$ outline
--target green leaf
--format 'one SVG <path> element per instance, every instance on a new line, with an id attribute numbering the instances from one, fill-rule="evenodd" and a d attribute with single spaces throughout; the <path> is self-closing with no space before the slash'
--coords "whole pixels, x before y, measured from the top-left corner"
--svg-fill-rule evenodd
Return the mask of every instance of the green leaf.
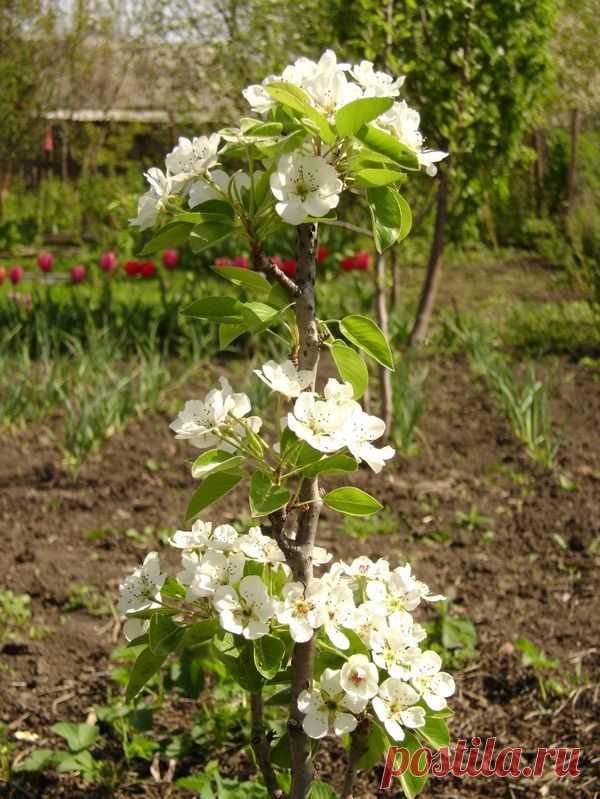
<path id="1" fill-rule="evenodd" d="M 183 311 L 183 315 L 198 318 L 205 319 L 215 322 L 221 322 L 234 323 L 238 324 L 242 322 L 241 309 L 241 303 L 235 297 L 222 296 L 217 297 L 206 297 L 195 301 Z"/>
<path id="2" fill-rule="evenodd" d="M 228 324 L 227 323 L 219 325 L 219 345 L 220 349 L 224 349 L 232 342 L 240 336 L 247 332 L 248 330 L 245 324 Z"/>
<path id="3" fill-rule="evenodd" d="M 362 169 L 354 173 L 355 179 L 355 185 L 368 188 L 375 187 L 379 187 L 398 182 L 403 179 L 404 173 L 394 170 L 382 168 L 371 168 L 369 169 Z"/>
<path id="4" fill-rule="evenodd" d="M 335 122 L 337 130 L 340 136 L 345 137 L 354 135 L 362 126 L 376 118 L 387 111 L 393 104 L 393 98 L 379 97 L 371 97 L 358 99 L 347 104 L 338 110 L 336 114 Z"/>
<path id="5" fill-rule="evenodd" d="M 383 506 L 376 500 L 368 494 L 360 489 L 353 487 L 340 487 L 326 494 L 323 500 L 325 504 L 333 510 L 347 515 L 358 516 L 366 516 L 371 515 L 382 509 Z"/>
<path id="6" fill-rule="evenodd" d="M 94 744 L 99 733 L 99 729 L 97 725 L 81 724 L 76 724 L 65 722 L 60 722 L 51 726 L 51 731 L 65 739 L 71 752 L 76 753 L 89 748 Z"/>
<path id="7" fill-rule="evenodd" d="M 374 232 L 378 251 L 381 252 L 395 242 L 404 239 L 410 231 L 412 224 L 412 214 L 408 204 L 395 188 L 388 186 L 369 189 L 367 195 L 374 224 Z"/>
<path id="8" fill-rule="evenodd" d="M 99 763 L 92 756 L 88 751 L 81 751 L 76 753 L 56 752 L 54 757 L 57 773 L 80 772 L 86 780 L 92 781 L 96 774 Z"/>
<path id="9" fill-rule="evenodd" d="M 336 799 L 337 795 L 333 788 L 325 783 L 320 781 L 314 781 L 309 794 L 309 799 Z"/>
<path id="10" fill-rule="evenodd" d="M 193 225 L 199 225 L 207 223 L 215 223 L 227 226 L 231 226 L 231 217 L 222 213 L 189 211 L 178 215 L 174 218 L 173 222 L 184 222 Z"/>
<path id="11" fill-rule="evenodd" d="M 245 690 L 252 692 L 260 691 L 264 683 L 264 680 L 257 670 L 254 661 L 254 651 L 253 642 L 249 641 L 241 650 L 237 658 L 225 653 L 219 653 L 219 658 L 226 667 L 229 675 Z"/>
<path id="12" fill-rule="evenodd" d="M 422 727 L 418 728 L 418 734 L 424 737 L 426 740 L 436 751 L 443 747 L 450 747 L 450 742 L 449 733 L 445 721 L 441 718 L 427 715 L 425 725 Z"/>
<path id="13" fill-rule="evenodd" d="M 407 799 L 413 799 L 422 791 L 426 784 L 428 779 L 428 775 L 418 776 L 411 773 L 408 767 L 400 777 L 401 784 Z M 421 746 L 417 738 L 410 732 L 406 732 L 405 737 L 402 742 L 402 746 L 408 750 L 409 754 L 409 764 L 414 754 Z M 419 764 L 422 768 L 425 762 Z"/>
<path id="14" fill-rule="evenodd" d="M 361 349 L 376 361 L 390 370 L 394 370 L 394 366 L 392 354 L 386 338 L 377 324 L 367 317 L 359 315 L 350 315 L 343 318 L 340 322 L 340 329 L 345 338 Z"/>
<path id="15" fill-rule="evenodd" d="M 234 228 L 233 226 L 216 222 L 207 222 L 194 227 L 189 237 L 190 248 L 194 253 L 198 253 L 215 245 L 232 235 Z"/>
<path id="16" fill-rule="evenodd" d="M 341 454 L 335 454 L 326 457 L 310 465 L 302 471 L 306 477 L 314 477 L 320 474 L 338 474 L 356 471 L 358 465 L 355 459 L 347 455 Z"/>
<path id="17" fill-rule="evenodd" d="M 213 474 L 220 471 L 233 471 L 235 467 L 241 465 L 245 460 L 243 456 L 233 456 L 229 453 L 222 450 L 212 449 L 201 454 L 194 462 L 191 469 L 192 477 L 197 478 L 202 478 L 206 476 L 210 473 Z"/>
<path id="18" fill-rule="evenodd" d="M 270 327 L 280 316 L 280 311 L 264 303 L 258 302 L 249 302 L 247 303 L 241 303 L 241 309 L 243 320 L 250 332 L 257 333 Z"/>
<path id="19" fill-rule="evenodd" d="M 193 624 L 186 628 L 181 643 L 181 648 L 184 649 L 198 645 L 212 638 L 219 629 L 219 623 L 215 620 L 208 619 Z"/>
<path id="20" fill-rule="evenodd" d="M 458 648 L 475 649 L 477 641 L 477 635 L 475 626 L 471 620 L 459 618 L 455 616 L 444 615 L 441 621 L 441 630 L 442 644 L 445 649 L 456 649 Z"/>
<path id="21" fill-rule="evenodd" d="M 357 633 L 350 629 L 344 627 L 342 629 L 349 641 L 349 648 L 342 653 L 348 658 L 352 655 L 359 654 L 369 656 L 369 650 Z"/>
<path id="22" fill-rule="evenodd" d="M 277 740 L 271 751 L 271 759 L 272 763 L 282 769 L 287 769 L 291 768 L 291 755 L 289 735 L 287 732 Z"/>
<path id="23" fill-rule="evenodd" d="M 249 499 L 251 512 L 253 516 L 262 516 L 270 514 L 286 505 L 292 495 L 289 490 L 283 486 L 273 485 L 266 474 L 259 472 L 255 472 L 252 477 L 251 482 L 250 495 Z"/>
<path id="24" fill-rule="evenodd" d="M 185 598 L 186 594 L 186 589 L 176 578 L 168 574 L 161 588 L 161 595 L 168 598 L 181 599 Z M 159 607 L 161 608 L 150 609 L 150 619 L 154 615 L 175 615 L 179 611 L 175 608 L 171 608 Z"/>
<path id="25" fill-rule="evenodd" d="M 149 242 L 145 244 L 139 254 L 140 257 L 152 254 L 160 250 L 177 246 L 182 244 L 187 241 L 193 229 L 193 225 L 183 222 L 171 222 L 164 226 L 157 235 L 152 238 Z"/>
<path id="26" fill-rule="evenodd" d="M 390 742 L 382 727 L 377 722 L 372 722 L 371 732 L 369 733 L 367 751 L 358 759 L 357 767 L 362 770 L 370 771 L 381 761 L 382 757 L 390 746 Z"/>
<path id="27" fill-rule="evenodd" d="M 265 679 L 270 679 L 276 675 L 280 669 L 285 654 L 286 648 L 283 642 L 278 638 L 272 635 L 266 635 L 254 641 L 254 662 L 257 670 Z"/>
<path id="28" fill-rule="evenodd" d="M 419 170 L 419 165 L 418 160 L 413 151 L 393 136 L 369 125 L 365 125 L 356 132 L 356 137 L 371 150 L 381 155 L 404 168 L 410 170 Z"/>
<path id="29" fill-rule="evenodd" d="M 368 370 L 366 365 L 362 358 L 358 355 L 354 349 L 340 340 L 336 340 L 330 347 L 331 354 L 342 380 L 352 385 L 354 399 L 359 399 L 368 388 Z"/>
<path id="30" fill-rule="evenodd" d="M 302 128 L 295 130 L 273 143 L 261 142 L 256 142 L 256 148 L 264 155 L 271 158 L 292 152 L 300 147 L 306 137 L 306 130 Z"/>
<path id="31" fill-rule="evenodd" d="M 214 273 L 234 284 L 249 290 L 253 290 L 262 293 L 268 293 L 271 289 L 271 285 L 264 275 L 259 272 L 248 269 L 233 266 L 215 267 L 217 266 L 210 267 Z"/>
<path id="32" fill-rule="evenodd" d="M 271 97 L 280 103 L 298 112 L 303 116 L 307 118 L 317 126 L 321 137 L 326 143 L 333 144 L 336 140 L 336 136 L 335 132 L 325 117 L 318 112 L 312 107 L 310 99 L 306 92 L 295 85 L 283 82 L 274 82 L 265 86 L 265 89 Z"/>
<path id="33" fill-rule="evenodd" d="M 145 648 L 138 656 L 129 677 L 126 694 L 126 701 L 129 702 L 139 693 L 144 686 L 159 670 L 166 659 L 167 654 L 154 654 L 149 648 Z"/>
<path id="34" fill-rule="evenodd" d="M 166 656 L 176 648 L 180 642 L 184 634 L 184 629 L 175 623 L 170 616 L 156 614 L 150 619 L 149 638 L 149 647 L 152 654 L 160 656 Z"/>
<path id="35" fill-rule="evenodd" d="M 26 758 L 12 767 L 13 772 L 40 772 L 53 765 L 56 751 L 47 749 L 36 749 Z"/>
<path id="36" fill-rule="evenodd" d="M 291 687 L 287 687 L 278 691 L 275 693 L 265 701 L 265 705 L 272 706 L 288 706 L 292 699 L 292 694 Z"/>
<path id="37" fill-rule="evenodd" d="M 227 494 L 243 479 L 243 475 L 239 472 L 218 472 L 220 473 L 208 475 L 194 494 L 191 499 L 186 512 L 186 519 L 190 519 L 197 515 L 199 512 Z"/>
<path id="38" fill-rule="evenodd" d="M 235 214 L 231 205 L 227 202 L 223 200 L 211 199 L 194 206 L 195 209 L 199 209 L 202 214 L 210 214 L 227 217 L 231 222 L 234 220 Z"/>

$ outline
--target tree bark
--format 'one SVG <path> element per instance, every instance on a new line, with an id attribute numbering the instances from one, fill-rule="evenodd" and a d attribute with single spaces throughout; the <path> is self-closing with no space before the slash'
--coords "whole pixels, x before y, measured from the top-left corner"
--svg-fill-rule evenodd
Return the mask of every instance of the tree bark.
<path id="1" fill-rule="evenodd" d="M 251 712 L 251 743 L 256 760 L 262 772 L 266 787 L 271 799 L 283 799 L 284 793 L 279 784 L 271 762 L 271 748 L 264 729 L 263 699 L 261 691 L 250 694 Z"/>
<path id="2" fill-rule="evenodd" d="M 419 345 L 426 338 L 438 288 L 441 277 L 442 260 L 448 212 L 448 202 L 449 186 L 448 169 L 439 172 L 436 215 L 434 234 L 426 274 L 419 301 L 416 318 L 410 337 L 410 346 Z"/>
<path id="3" fill-rule="evenodd" d="M 298 368 L 313 372 L 312 387 L 314 391 L 319 360 L 320 342 L 315 313 L 316 256 L 318 247 L 317 226 L 309 223 L 298 226 L 297 258 L 298 262 L 296 278 L 299 292 L 296 301 L 296 320 L 299 336 Z M 292 782 L 290 799 L 307 799 L 314 777 L 309 741 L 302 727 L 303 715 L 298 708 L 297 702 L 299 694 L 311 686 L 315 645 L 313 637 L 309 642 L 296 644 L 293 652 L 291 685 L 292 699 L 288 724 L 292 769 Z M 312 578 L 312 551 L 315 541 L 321 507 L 318 478 L 304 479 L 300 493 L 300 504 L 296 537 L 292 550 L 292 557 L 287 557 L 295 579 L 308 585 Z"/>
<path id="4" fill-rule="evenodd" d="M 400 279 L 398 257 L 398 252 L 396 247 L 391 247 L 391 278 L 392 276 L 391 286 L 390 307 L 392 313 L 396 313 L 398 309 L 399 299 L 399 281 Z"/>
<path id="5" fill-rule="evenodd" d="M 577 163 L 577 151 L 580 126 L 580 111 L 577 107 L 571 110 L 570 121 L 570 140 L 571 144 L 570 153 L 570 158 L 567 181 L 566 216 L 568 218 L 572 211 L 574 203 L 575 194 Z"/>
<path id="6" fill-rule="evenodd" d="M 385 337 L 389 341 L 389 330 L 387 306 L 385 256 L 377 253 L 375 264 L 375 289 L 377 321 Z M 389 370 L 380 365 L 379 371 L 381 398 L 381 415 L 386 425 L 386 430 L 383 439 L 386 443 L 390 433 L 393 413 L 393 400 L 391 374 Z"/>

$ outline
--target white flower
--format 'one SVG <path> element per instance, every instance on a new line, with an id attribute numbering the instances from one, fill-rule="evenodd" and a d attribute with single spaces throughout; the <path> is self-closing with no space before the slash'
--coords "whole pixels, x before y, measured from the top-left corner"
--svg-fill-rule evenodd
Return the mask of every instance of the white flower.
<path id="1" fill-rule="evenodd" d="M 358 606 L 355 613 L 350 627 L 359 637 L 363 643 L 371 649 L 375 649 L 380 650 L 384 645 L 385 638 L 388 629 L 385 608 L 378 603 L 367 601 Z"/>
<path id="2" fill-rule="evenodd" d="M 356 406 L 361 407 L 353 399 L 354 392 L 351 383 L 340 383 L 336 378 L 329 378 L 324 389 L 324 396 L 326 400 L 334 401 L 340 404 L 345 404 L 352 407 Z"/>
<path id="3" fill-rule="evenodd" d="M 201 549 L 205 548 L 212 533 L 212 523 L 198 520 L 193 523 L 191 531 L 183 531 L 177 530 L 169 540 L 169 544 L 175 548 L 182 549 Z"/>
<path id="4" fill-rule="evenodd" d="M 415 153 L 420 164 L 425 167 L 427 174 L 434 176 L 438 170 L 434 165 L 449 154 L 439 151 L 423 150 L 424 138 L 419 130 L 420 116 L 416 110 L 409 107 L 405 101 L 398 101 L 388 111 L 378 117 L 374 124 L 381 129 L 395 136 L 398 140 Z"/>
<path id="5" fill-rule="evenodd" d="M 412 665 L 411 674 L 411 681 L 414 687 L 422 696 L 427 705 L 435 712 L 444 709 L 447 705 L 446 699 L 454 693 L 455 689 L 454 679 L 448 673 L 440 671 L 442 664 L 441 658 L 435 651 L 427 650 L 420 655 Z"/>
<path id="6" fill-rule="evenodd" d="M 183 584 L 188 586 L 187 599 L 193 599 L 212 596 L 218 588 L 239 582 L 243 577 L 245 558 L 242 553 L 236 552 L 226 555 L 222 552 L 209 550 L 197 564 L 190 582 L 180 579 Z"/>
<path id="7" fill-rule="evenodd" d="M 217 163 L 220 135 L 216 133 L 209 136 L 199 136 L 190 140 L 184 137 L 180 137 L 176 146 L 166 157 L 166 165 L 168 174 L 177 176 L 186 179 L 203 175 Z"/>
<path id="8" fill-rule="evenodd" d="M 351 656 L 341 668 L 340 683 L 344 691 L 353 697 L 365 700 L 369 699 L 376 695 L 378 690 L 378 670 L 375 664 L 370 661 L 365 655 L 360 654 L 356 654 Z"/>
<path id="9" fill-rule="evenodd" d="M 194 446 L 203 449 L 215 446 L 226 451 L 235 451 L 236 444 L 230 440 L 223 440 L 228 434 L 244 435 L 243 426 L 237 421 L 248 414 L 251 408 L 248 396 L 243 393 L 233 393 L 231 387 L 226 378 L 220 377 L 221 389 L 212 389 L 203 400 L 193 400 L 186 402 L 183 409 L 169 426 L 176 434 L 176 439 L 188 439 Z M 261 421 L 258 417 L 249 417 L 246 421 L 255 432 L 260 429 Z"/>
<path id="10" fill-rule="evenodd" d="M 303 723 L 303 729 L 309 737 L 316 739 L 322 738 L 328 734 L 342 735 L 353 731 L 357 725 L 357 720 L 353 714 L 360 713 L 365 709 L 367 700 L 348 695 L 342 687 L 340 677 L 340 670 L 325 669 L 320 677 L 319 687 L 302 691 L 298 698 L 298 708 L 305 716 Z"/>
<path id="11" fill-rule="evenodd" d="M 269 633 L 268 623 L 273 615 L 273 603 L 267 592 L 266 588 L 259 576 L 252 575 L 243 578 L 239 584 L 239 594 L 232 586 L 221 587 L 216 590 L 213 599 L 214 606 L 218 613 L 221 626 L 226 630 L 235 634 L 242 634 L 246 639 L 255 640 Z"/>
<path id="12" fill-rule="evenodd" d="M 322 607 L 324 599 L 319 580 L 314 580 L 307 588 L 300 582 L 291 582 L 283 587 L 283 601 L 276 601 L 275 610 L 278 622 L 288 626 L 293 640 L 300 643 L 308 641 L 312 638 L 315 629 L 319 628 L 322 623 Z"/>
<path id="13" fill-rule="evenodd" d="M 398 679 L 390 678 L 382 682 L 377 696 L 372 699 L 372 706 L 379 719 L 382 721 L 387 732 L 394 740 L 401 741 L 405 738 L 402 726 L 413 728 L 422 727 L 425 723 L 425 710 L 417 704 L 420 695 L 408 684 Z"/>
<path id="14" fill-rule="evenodd" d="M 418 644 L 426 635 L 424 628 L 420 625 L 414 623 L 411 615 L 403 610 L 392 614 L 388 621 L 388 628 L 384 640 L 374 640 L 372 655 L 373 661 L 381 668 L 386 670 L 392 678 L 407 680 L 411 677 L 411 666 L 421 653 Z"/>
<path id="15" fill-rule="evenodd" d="M 276 541 L 272 538 L 263 534 L 259 527 L 252 527 L 247 534 L 239 537 L 239 546 L 242 552 L 250 559 L 263 563 L 285 563 L 285 557 Z"/>
<path id="16" fill-rule="evenodd" d="M 346 572 L 349 576 L 353 578 L 352 582 L 355 587 L 363 588 L 373 581 L 381 582 L 385 584 L 390 577 L 389 562 L 381 557 L 376 562 L 365 556 L 359 556 L 352 561 L 349 565 L 345 566 Z"/>
<path id="17" fill-rule="evenodd" d="M 336 111 L 349 103 L 361 98 L 363 94 L 362 89 L 356 83 L 349 81 L 343 71 L 337 70 L 324 70 L 304 82 L 304 88 L 310 96 L 312 103 L 318 111 L 328 118 L 331 122 L 335 121 Z"/>
<path id="18" fill-rule="evenodd" d="M 366 588 L 366 592 L 369 599 L 383 603 L 390 614 L 400 610 L 412 611 L 420 604 L 421 598 L 431 602 L 445 599 L 440 595 L 431 595 L 428 586 L 424 583 L 416 580 L 412 574 L 410 563 L 402 567 L 398 567 L 390 574 L 382 580 L 373 580 Z"/>
<path id="19" fill-rule="evenodd" d="M 354 78 L 365 89 L 365 96 L 370 96 L 393 97 L 398 95 L 401 87 L 404 83 L 406 77 L 402 76 L 395 80 L 389 75 L 383 72 L 374 70 L 374 66 L 372 62 L 364 59 L 360 64 L 353 67 L 351 73 Z"/>
<path id="20" fill-rule="evenodd" d="M 289 224 L 298 225 L 303 222 L 306 216 L 319 217 L 323 216 L 338 205 L 343 185 L 334 167 L 327 163 L 325 159 L 319 156 L 304 155 L 300 153 L 291 153 L 280 158 L 275 171 L 270 178 L 271 190 L 277 201 L 275 208 L 278 214 Z"/>
<path id="21" fill-rule="evenodd" d="M 313 373 L 307 370 L 298 370 L 292 361 L 288 360 L 280 364 L 272 360 L 265 363 L 260 369 L 254 370 L 255 374 L 274 391 L 282 394 L 289 399 L 297 396 L 312 383 Z"/>
<path id="22" fill-rule="evenodd" d="M 129 220 L 130 224 L 138 227 L 142 230 L 151 227 L 155 224 L 160 213 L 165 207 L 170 197 L 180 192 L 183 185 L 182 181 L 165 174 L 160 169 L 153 167 L 143 174 L 150 185 L 150 190 L 139 197 L 138 204 L 138 217 Z"/>
<path id="23" fill-rule="evenodd" d="M 276 102 L 268 93 L 264 87 L 270 83 L 281 80 L 278 76 L 266 76 L 261 85 L 250 85 L 242 91 L 243 96 L 255 112 L 263 115 L 276 106 Z"/>
<path id="24" fill-rule="evenodd" d="M 346 420 L 343 405 L 335 401 L 329 400 L 320 400 L 317 395 L 311 392 L 304 392 L 299 395 L 294 405 L 293 413 L 289 413 L 287 419 L 289 428 L 300 438 L 305 441 L 316 450 L 326 453 L 334 452 L 344 446 L 343 428 Z"/>
<path id="25" fill-rule="evenodd" d="M 348 586 L 338 585 L 332 589 L 325 583 L 321 581 L 321 593 L 323 597 L 321 608 L 321 620 L 325 633 L 333 645 L 343 650 L 348 649 L 350 645 L 348 638 L 341 628 L 351 628 L 356 610 L 352 591 Z"/>
<path id="26" fill-rule="evenodd" d="M 121 613 L 138 611 L 157 606 L 161 588 L 167 575 L 161 573 L 159 556 L 157 552 L 150 552 L 146 557 L 141 567 L 136 568 L 119 587 L 120 596 L 119 609 Z"/>
<path id="27" fill-rule="evenodd" d="M 123 626 L 123 633 L 127 641 L 131 641 L 146 633 L 148 630 L 150 625 L 150 621 L 136 618 L 127 618 Z"/>
<path id="28" fill-rule="evenodd" d="M 346 424 L 345 434 L 346 444 L 350 452 L 356 459 L 365 461 L 375 473 L 380 473 L 386 461 L 394 456 L 395 452 L 393 448 L 388 445 L 378 449 L 371 442 L 379 438 L 384 434 L 386 426 L 384 421 L 377 417 L 364 412 L 357 403 L 352 409 Z"/>

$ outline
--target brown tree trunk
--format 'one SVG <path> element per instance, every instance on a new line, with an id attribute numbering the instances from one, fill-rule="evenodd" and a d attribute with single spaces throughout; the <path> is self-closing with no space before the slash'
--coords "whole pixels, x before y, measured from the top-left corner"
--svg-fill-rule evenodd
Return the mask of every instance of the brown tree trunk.
<path id="1" fill-rule="evenodd" d="M 392 247 L 391 252 L 391 287 L 390 306 L 392 314 L 396 313 L 398 309 L 399 299 L 399 283 L 400 277 L 399 273 L 398 252 L 396 247 Z"/>
<path id="2" fill-rule="evenodd" d="M 448 211 L 449 178 L 447 168 L 439 173 L 438 183 L 436 216 L 434 234 L 425 280 L 421 292 L 415 322 L 410 337 L 410 346 L 419 345 L 426 338 L 438 288 L 441 277 L 442 260 Z"/>
<path id="3" fill-rule="evenodd" d="M 315 311 L 316 254 L 318 249 L 317 228 L 316 224 L 303 224 L 298 227 L 298 258 L 297 281 L 299 293 L 296 299 L 296 320 L 299 333 L 299 352 L 298 365 L 300 369 L 312 371 L 313 375 L 312 387 L 314 391 L 319 359 L 320 343 Z M 288 723 L 292 768 L 292 783 L 290 799 L 307 799 L 314 777 L 309 741 L 302 727 L 303 715 L 298 708 L 297 702 L 299 694 L 311 686 L 315 645 L 314 638 L 305 643 L 297 643 L 294 648 L 291 682 L 292 698 Z M 298 512 L 298 522 L 293 557 L 288 559 L 294 578 L 308 585 L 312 579 L 312 551 L 315 542 L 321 506 L 318 478 L 305 478 L 301 488 L 299 500 L 302 504 Z"/>
<path id="4" fill-rule="evenodd" d="M 375 284 L 376 314 L 378 323 L 385 337 L 389 341 L 389 331 L 386 290 L 386 281 L 385 258 L 384 254 L 377 254 L 375 264 Z M 391 375 L 390 371 L 381 365 L 379 371 L 381 398 L 381 415 L 386 425 L 386 432 L 383 440 L 388 440 L 391 427 L 393 410 L 393 401 Z"/>
<path id="5" fill-rule="evenodd" d="M 567 181 L 566 215 L 567 219 L 573 208 L 575 193 L 577 162 L 577 150 L 580 127 L 580 110 L 576 108 L 571 110 L 570 121 L 570 139 L 571 143 L 570 158 Z"/>
<path id="6" fill-rule="evenodd" d="M 536 159 L 534 167 L 536 192 L 535 202 L 536 204 L 536 216 L 541 219 L 544 209 L 543 184 L 545 169 L 545 140 L 544 131 L 538 128 L 534 134 L 536 154 Z"/>

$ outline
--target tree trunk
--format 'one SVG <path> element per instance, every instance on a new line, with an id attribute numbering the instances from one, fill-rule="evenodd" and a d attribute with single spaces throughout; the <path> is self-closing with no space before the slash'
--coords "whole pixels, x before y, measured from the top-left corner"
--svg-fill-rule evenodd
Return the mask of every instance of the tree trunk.
<path id="1" fill-rule="evenodd" d="M 313 372 L 312 390 L 315 388 L 320 346 L 319 335 L 315 314 L 315 292 L 317 240 L 317 226 L 313 224 L 303 224 L 298 227 L 298 257 L 297 280 L 299 292 L 296 301 L 296 319 L 299 335 L 299 349 L 298 368 Z M 309 741 L 302 727 L 303 715 L 298 708 L 297 702 L 299 694 L 311 685 L 315 645 L 313 637 L 309 642 L 296 644 L 294 648 L 291 682 L 292 697 L 288 727 L 290 739 L 292 770 L 292 783 L 290 799 L 307 799 L 314 777 Z M 294 578 L 308 585 L 312 578 L 312 551 L 315 541 L 321 507 L 318 478 L 304 479 L 299 498 L 302 504 L 298 512 L 298 522 L 293 557 L 288 559 Z"/>
<path id="2" fill-rule="evenodd" d="M 543 185 L 545 170 L 545 142 L 544 131 L 538 128 L 534 132 L 536 155 L 536 160 L 534 165 L 536 193 L 535 201 L 536 207 L 536 216 L 541 219 L 544 209 Z"/>
<path id="3" fill-rule="evenodd" d="M 396 247 L 392 247 L 391 252 L 391 275 L 392 279 L 391 288 L 390 307 L 393 314 L 398 312 L 399 296 L 399 281 L 400 277 L 399 273 L 398 252 Z"/>
<path id="4" fill-rule="evenodd" d="M 377 321 L 385 337 L 389 341 L 389 330 L 386 291 L 386 281 L 385 258 L 384 254 L 377 254 L 375 265 L 375 289 Z M 381 365 L 379 369 L 381 400 L 381 415 L 386 425 L 386 430 L 383 440 L 387 442 L 392 424 L 393 404 L 391 372 Z"/>
<path id="5" fill-rule="evenodd" d="M 571 144 L 569 165 L 567 181 L 566 214 L 567 219 L 571 213 L 573 208 L 575 194 L 578 138 L 580 129 L 580 110 L 576 108 L 571 110 L 570 121 L 570 140 Z"/>
<path id="6" fill-rule="evenodd" d="M 448 169 L 440 171 L 437 195 L 437 203 L 434 235 L 429 258 L 425 280 L 422 288 L 415 322 L 410 337 L 411 346 L 420 344 L 426 338 L 438 287 L 441 277 L 442 260 L 446 225 L 447 221 L 449 184 Z"/>

